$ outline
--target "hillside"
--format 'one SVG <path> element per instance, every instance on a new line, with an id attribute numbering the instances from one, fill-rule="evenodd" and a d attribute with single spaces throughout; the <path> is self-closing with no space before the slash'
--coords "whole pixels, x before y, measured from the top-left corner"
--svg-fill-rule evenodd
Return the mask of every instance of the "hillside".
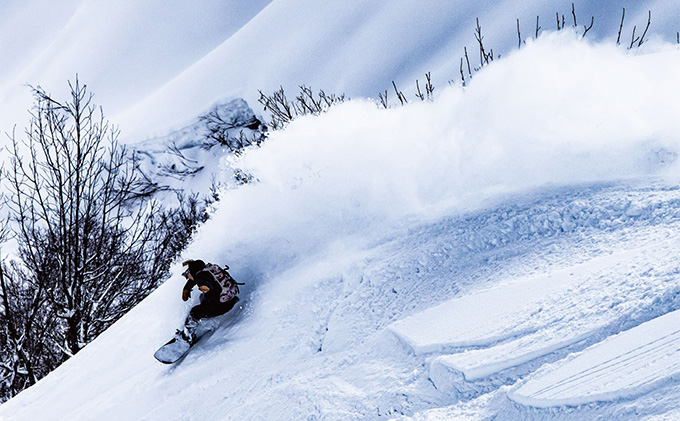
<path id="1" fill-rule="evenodd" d="M 459 66 L 467 46 L 473 66 L 479 66 L 475 28 L 478 17 L 486 47 L 501 56 L 517 49 L 517 18 L 523 40 L 534 39 L 537 15 L 541 33 L 556 30 L 556 12 L 564 16 L 568 28 L 573 24 L 570 2 L 503 1 L 483 2 L 464 0 L 455 2 L 400 0 L 387 3 L 352 0 L 311 1 L 287 0 L 206 0 L 199 4 L 175 4 L 171 7 L 159 0 L 141 2 L 123 0 L 108 5 L 86 0 L 64 0 L 57 5 L 48 0 L 8 0 L 0 5 L 0 86 L 0 130 L 10 132 L 16 123 L 20 129 L 27 118 L 26 110 L 31 106 L 31 96 L 26 84 L 41 86 L 58 97 L 68 89 L 66 82 L 78 74 L 82 82 L 87 84 L 111 119 L 121 127 L 123 139 L 132 143 L 185 127 L 216 103 L 242 97 L 255 109 L 260 89 L 269 94 L 282 85 L 291 93 L 301 84 L 354 98 L 375 98 L 395 82 L 411 100 L 416 78 L 423 82 L 425 72 L 431 72 L 435 86 L 441 89 L 452 79 L 460 83 Z M 626 12 L 622 46 L 627 46 L 634 26 L 638 37 L 646 24 L 650 8 L 654 14 L 648 37 L 675 42 L 680 10 L 673 0 L 601 2 L 574 1 L 578 30 L 596 18 L 587 38 L 615 43 L 623 6 Z"/>
<path id="2" fill-rule="evenodd" d="M 609 43 L 593 43 L 567 31 L 545 35 L 481 71 L 467 87 L 441 87 L 436 100 L 383 110 L 370 101 L 353 100 L 317 117 L 300 118 L 259 147 L 228 163 L 251 173 L 258 182 L 224 192 L 223 201 L 182 256 L 231 265 L 234 277 L 245 284 L 240 305 L 221 320 L 220 328 L 175 366 L 161 366 L 151 356 L 181 323 L 189 307 L 180 300 L 180 266 L 173 267 L 174 277 L 71 360 L 0 408 L 1 419 L 482 419 L 654 419 L 679 415 L 677 338 L 679 226 L 680 105 L 668 92 L 680 92 L 676 71 L 680 57 L 677 46 L 657 44 L 653 50 L 632 52 Z"/>

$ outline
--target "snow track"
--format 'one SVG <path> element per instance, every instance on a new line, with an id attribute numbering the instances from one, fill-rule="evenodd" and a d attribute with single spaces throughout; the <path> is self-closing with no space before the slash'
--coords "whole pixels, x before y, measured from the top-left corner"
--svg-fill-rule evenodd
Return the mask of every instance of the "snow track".
<path id="1" fill-rule="evenodd" d="M 646 392 L 665 382 L 678 379 L 680 375 L 680 311 L 675 311 L 650 321 L 606 340 L 585 350 L 576 356 L 558 364 L 544 373 L 540 372 L 523 385 L 509 395 L 512 399 L 522 404 L 541 407 L 565 405 L 577 405 L 598 400 L 612 400 L 624 396 L 632 396 Z"/>
<path id="2" fill-rule="evenodd" d="M 467 382 L 488 378 L 504 370 L 511 369 L 570 346 L 591 343 L 639 319 L 617 301 L 616 290 L 627 287 L 634 277 L 644 278 L 650 251 L 660 246 L 653 242 L 634 249 L 596 257 L 584 263 L 545 275 L 523 279 L 498 286 L 482 292 L 454 299 L 394 324 L 390 328 L 418 353 L 429 352 L 441 353 L 456 348 L 465 352 L 438 357 L 433 363 L 432 377 L 435 384 L 447 384 L 445 372 L 461 372 Z M 657 287 L 662 288 L 666 278 L 662 277 L 648 282 L 635 284 L 631 295 L 638 294 L 642 300 L 655 281 L 663 283 Z M 665 275 L 674 276 L 675 253 L 657 252 L 656 261 L 667 265 L 670 272 Z M 666 240 L 666 245 L 674 251 L 680 246 L 680 242 Z M 585 307 L 586 302 L 604 308 L 602 312 L 593 313 L 591 306 Z"/>

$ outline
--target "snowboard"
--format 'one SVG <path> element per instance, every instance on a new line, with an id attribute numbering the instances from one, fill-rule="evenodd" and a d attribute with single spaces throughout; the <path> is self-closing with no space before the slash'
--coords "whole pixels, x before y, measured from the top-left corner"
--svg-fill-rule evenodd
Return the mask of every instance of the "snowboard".
<path id="1" fill-rule="evenodd" d="M 245 304 L 242 300 L 237 299 L 235 304 L 240 303 L 223 315 L 211 318 L 201 319 L 198 324 L 194 332 L 195 336 L 195 341 L 191 343 L 184 339 L 178 334 L 155 352 L 154 357 L 160 362 L 166 364 L 173 364 L 180 360 L 189 353 L 192 347 L 202 339 L 210 336 L 213 332 L 219 328 L 230 326 L 237 322 L 244 308 Z"/>
<path id="2" fill-rule="evenodd" d="M 160 362 L 166 364 L 171 364 L 176 362 L 188 353 L 193 344 L 185 340 L 178 335 L 176 336 L 160 348 L 154 353 L 154 357 Z"/>
<path id="3" fill-rule="evenodd" d="M 160 362 L 166 364 L 172 364 L 183 358 L 199 340 L 213 332 L 218 326 L 215 320 L 210 319 L 208 320 L 199 322 L 199 325 L 196 330 L 195 335 L 196 338 L 193 343 L 186 340 L 178 334 L 155 352 L 154 357 Z"/>

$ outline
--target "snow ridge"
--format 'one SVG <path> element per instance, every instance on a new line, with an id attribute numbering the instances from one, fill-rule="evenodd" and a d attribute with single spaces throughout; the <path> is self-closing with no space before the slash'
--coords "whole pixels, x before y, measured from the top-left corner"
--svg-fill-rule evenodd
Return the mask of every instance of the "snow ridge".
<path id="1" fill-rule="evenodd" d="M 575 405 L 601 400 L 605 401 L 638 395 L 658 387 L 663 383 L 680 380 L 680 331 L 674 328 L 680 320 L 680 312 L 674 311 L 610 338 L 562 364 L 548 375 L 543 373 L 516 390 L 510 395 L 512 399 L 525 405 L 544 407 L 548 406 Z"/>

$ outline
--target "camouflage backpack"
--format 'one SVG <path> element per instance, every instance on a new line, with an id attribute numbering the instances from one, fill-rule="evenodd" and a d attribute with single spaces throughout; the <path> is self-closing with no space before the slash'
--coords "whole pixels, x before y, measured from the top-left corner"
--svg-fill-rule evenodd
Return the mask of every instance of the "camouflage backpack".
<path id="1" fill-rule="evenodd" d="M 222 289 L 220 296 L 220 301 L 224 303 L 232 299 L 240 293 L 239 285 L 244 285 L 244 283 L 239 283 L 235 281 L 227 271 L 229 268 L 228 264 L 223 268 L 216 264 L 207 263 L 205 269 L 209 271 L 214 277 L 217 282 L 221 285 Z"/>

